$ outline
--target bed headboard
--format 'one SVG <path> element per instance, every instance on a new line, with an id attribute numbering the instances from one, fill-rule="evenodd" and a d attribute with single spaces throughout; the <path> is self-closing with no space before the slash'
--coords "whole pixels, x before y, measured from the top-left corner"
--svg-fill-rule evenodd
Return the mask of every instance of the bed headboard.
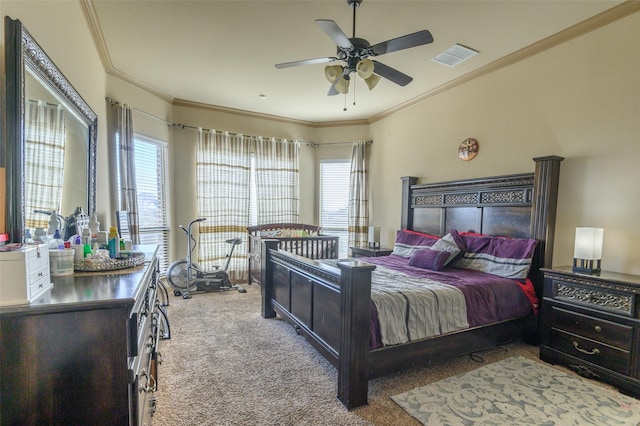
<path id="1" fill-rule="evenodd" d="M 512 237 L 537 239 L 539 243 L 535 253 L 530 274 L 539 297 L 541 297 L 542 279 L 539 268 L 551 266 L 552 259 L 560 164 L 563 158 L 557 156 L 535 157 L 535 173 L 528 173 L 427 184 L 417 184 L 417 177 L 403 177 L 401 229 L 409 229 L 441 236 L 453 229 L 460 231 L 471 231 L 485 234 Z"/>

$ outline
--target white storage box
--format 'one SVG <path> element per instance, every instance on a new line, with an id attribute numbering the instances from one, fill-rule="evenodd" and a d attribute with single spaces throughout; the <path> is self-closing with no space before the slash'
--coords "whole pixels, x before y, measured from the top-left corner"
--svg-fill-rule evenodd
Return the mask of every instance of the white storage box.
<path id="1" fill-rule="evenodd" d="M 37 299 L 52 288 L 50 276 L 49 251 L 46 243 L 37 245 L 27 245 L 18 250 L 0 252 L 0 306 L 26 304 L 30 303 Z"/>

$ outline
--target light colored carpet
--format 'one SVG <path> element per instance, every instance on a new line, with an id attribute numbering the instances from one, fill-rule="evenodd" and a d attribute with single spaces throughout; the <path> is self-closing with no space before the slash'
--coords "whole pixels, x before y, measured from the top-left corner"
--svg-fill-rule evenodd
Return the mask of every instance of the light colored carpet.
<path id="1" fill-rule="evenodd" d="M 514 356 L 507 359 L 394 396 L 393 400 L 424 425 L 476 425 L 480 426 L 527 425 L 640 425 L 640 401 L 617 392 L 594 385 L 586 380 L 566 373 L 542 363 L 518 356 Z"/>
<path id="2" fill-rule="evenodd" d="M 538 357 L 538 348 L 517 342 L 479 355 L 485 361 L 480 363 L 467 356 L 454 358 L 446 362 L 373 380 L 369 384 L 369 405 L 348 412 L 336 398 L 336 370 L 284 321 L 276 319 L 263 319 L 260 314 L 260 287 L 244 285 L 248 292 L 200 293 L 187 300 L 171 295 L 168 309 L 172 334 L 171 339 L 160 342 L 160 351 L 164 360 L 159 369 L 156 415 L 153 419 L 153 426 L 200 425 L 420 425 L 417 421 L 391 400 L 391 396 L 516 355 L 534 359 Z"/>

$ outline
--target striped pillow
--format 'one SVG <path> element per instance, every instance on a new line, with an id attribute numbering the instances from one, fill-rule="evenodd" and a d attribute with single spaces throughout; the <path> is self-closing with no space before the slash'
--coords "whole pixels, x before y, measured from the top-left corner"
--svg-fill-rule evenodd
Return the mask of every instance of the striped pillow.
<path id="1" fill-rule="evenodd" d="M 438 239 L 438 237 L 406 230 L 401 230 L 397 232 L 392 255 L 394 255 L 406 258 L 410 258 L 416 251 L 432 246 Z"/>
<path id="2" fill-rule="evenodd" d="M 462 235 L 466 248 L 463 256 L 453 263 L 453 267 L 475 270 L 507 278 L 518 279 L 523 279 L 527 277 L 531 264 L 533 255 L 538 241 L 531 239 L 508 238 L 487 236 L 470 236 Z"/>

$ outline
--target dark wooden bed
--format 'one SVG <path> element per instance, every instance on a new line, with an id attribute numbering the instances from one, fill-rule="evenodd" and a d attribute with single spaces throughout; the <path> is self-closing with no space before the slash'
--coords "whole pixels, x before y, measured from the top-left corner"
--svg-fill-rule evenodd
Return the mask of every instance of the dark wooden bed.
<path id="1" fill-rule="evenodd" d="M 263 240 L 261 250 L 262 314 L 265 319 L 279 316 L 286 320 L 338 369 L 337 398 L 349 409 L 367 404 L 368 380 L 395 372 L 491 348 L 508 342 L 537 336 L 537 321 L 533 316 L 477 327 L 411 342 L 369 350 L 369 331 L 371 312 L 371 272 L 376 266 L 353 259 L 337 262 L 337 267 L 278 250 L 278 241 Z M 551 265 L 559 173 L 562 157 L 548 156 L 534 159 L 536 172 L 521 174 L 430 184 L 418 184 L 415 177 L 402 177 L 402 207 L 401 228 L 442 236 L 453 229 L 480 233 L 538 240 L 529 275 L 540 300 L 543 283 L 539 268 Z"/>
<path id="2" fill-rule="evenodd" d="M 278 240 L 278 248 L 310 259 L 337 259 L 339 250 L 339 237 L 333 236 L 321 235 L 319 226 L 315 225 L 294 223 L 272 223 L 247 227 L 249 247 L 248 258 L 248 284 L 261 284 L 261 241 L 265 238 Z M 301 231 L 309 236 L 273 236 L 282 232 L 285 231 L 284 235 L 292 235 L 288 231 Z"/>

